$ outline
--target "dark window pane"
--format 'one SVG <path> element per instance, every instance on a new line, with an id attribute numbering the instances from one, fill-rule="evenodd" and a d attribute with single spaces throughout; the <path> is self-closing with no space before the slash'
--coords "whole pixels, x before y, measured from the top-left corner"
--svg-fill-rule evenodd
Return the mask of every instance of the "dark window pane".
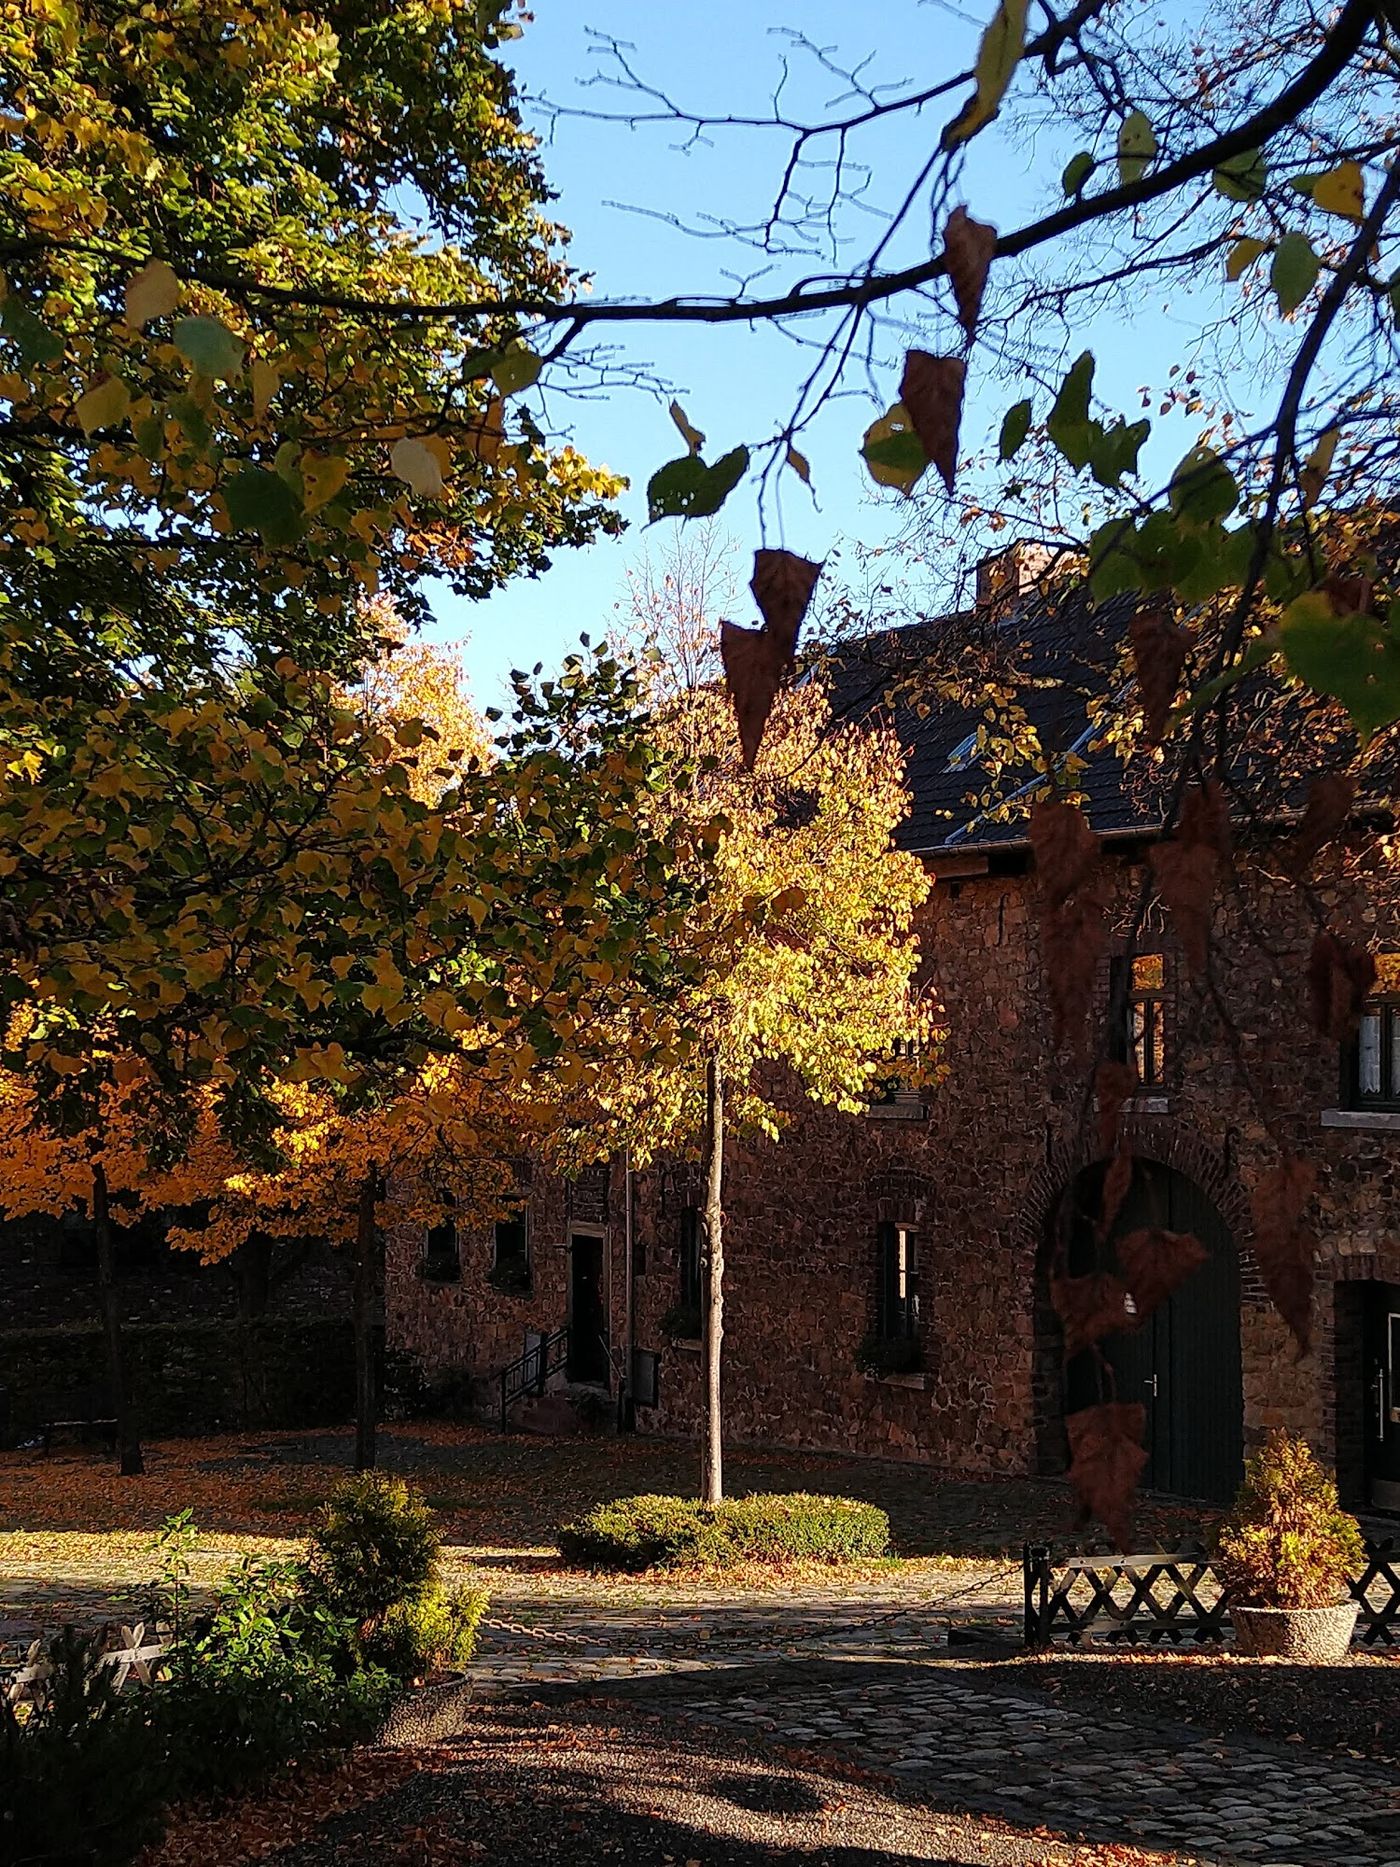
<path id="1" fill-rule="evenodd" d="M 1359 1092 L 1362 1097 L 1377 1098 L 1381 1095 L 1381 1014 L 1377 1011 L 1365 1012 L 1361 1018 L 1357 1047 L 1357 1079 Z"/>
<path id="2" fill-rule="evenodd" d="M 689 1207 L 681 1213 L 679 1253 L 679 1303 L 684 1308 L 698 1308 L 701 1301 L 700 1254 L 700 1215 L 697 1208 Z"/>
<path id="3" fill-rule="evenodd" d="M 528 1234 L 526 1216 L 522 1213 L 509 1219 L 499 1220 L 495 1223 L 495 1267 L 522 1270 L 528 1267 Z"/>

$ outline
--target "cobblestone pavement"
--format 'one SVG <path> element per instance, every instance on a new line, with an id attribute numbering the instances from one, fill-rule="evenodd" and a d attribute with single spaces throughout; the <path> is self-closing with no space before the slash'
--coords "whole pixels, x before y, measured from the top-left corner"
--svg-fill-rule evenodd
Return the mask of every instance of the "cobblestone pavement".
<path id="1" fill-rule="evenodd" d="M 1098 1843 L 1118 1842 L 1173 1851 L 1193 1860 L 1275 1867 L 1347 1863 L 1349 1867 L 1400 1867 L 1400 1772 L 1287 1746 L 1212 1739 L 1191 1728 L 1061 1710 L 1034 1693 L 997 1686 L 994 1664 L 969 1664 L 958 1636 L 1016 1638 L 1002 1578 L 990 1577 L 981 1603 L 960 1599 L 952 1613 L 868 1600 L 721 1608 L 662 1620 L 630 1614 L 543 1613 L 489 1629 L 479 1662 L 483 1695 L 510 1698 L 603 1697 L 669 1713 L 742 1737 L 833 1756 L 894 1774 L 931 1807 L 981 1814 Z"/>

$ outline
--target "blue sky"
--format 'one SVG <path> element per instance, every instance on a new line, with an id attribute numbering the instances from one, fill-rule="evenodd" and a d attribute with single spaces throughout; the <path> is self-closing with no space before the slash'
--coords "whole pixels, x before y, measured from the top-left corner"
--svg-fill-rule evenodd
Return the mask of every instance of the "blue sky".
<path id="1" fill-rule="evenodd" d="M 619 387 L 588 401 L 550 394 L 543 412 L 590 456 L 630 476 L 622 507 L 630 527 L 621 540 L 560 554 L 549 572 L 472 606 L 439 592 L 436 635 L 467 640 L 465 659 L 479 702 L 496 702 L 509 667 L 557 662 L 582 631 L 599 632 L 620 596 L 626 568 L 642 549 L 664 550 L 664 525 L 645 530 L 645 481 L 656 467 L 685 450 L 666 412 L 671 389 L 708 439 L 708 458 L 781 428 L 804 368 L 801 352 L 772 329 L 627 326 L 622 337 L 628 362 L 648 367 L 668 385 L 665 395 Z M 843 0 L 709 0 L 704 6 L 657 5 L 655 0 L 536 0 L 534 22 L 510 52 L 526 90 L 564 104 L 620 110 L 623 94 L 581 83 L 603 68 L 590 27 L 631 43 L 637 71 L 681 102 L 701 110 L 765 113 L 786 54 L 793 114 L 818 116 L 843 88 L 781 35 L 793 21 L 838 64 L 872 56 L 867 82 L 936 76 L 966 66 L 976 48 L 982 5 L 965 17 L 925 0 L 882 0 L 879 8 L 854 8 Z M 573 262 L 594 274 L 598 296 L 648 298 L 672 292 L 724 292 L 726 267 L 759 268 L 760 257 L 718 242 L 695 239 L 630 207 L 700 221 L 707 212 L 761 216 L 787 146 L 778 132 L 727 132 L 685 151 L 674 126 L 638 127 L 565 118 L 556 122 L 543 155 L 561 220 L 573 230 Z M 819 506 L 789 473 L 780 509 L 760 515 L 751 485 L 735 492 L 724 519 L 745 552 L 760 543 L 780 543 L 819 559 L 844 535 L 875 545 L 897 533 L 908 515 L 900 496 L 873 490 L 856 453 L 865 426 L 896 396 L 897 364 L 872 385 L 858 372 L 849 398 L 829 405 L 805 439 Z M 1038 202 L 1059 198 L 1059 171 L 1070 150 L 1052 139 L 1017 148 L 997 125 L 974 143 L 965 181 L 969 211 L 1005 227 Z M 1096 389 L 1131 416 L 1139 383 L 1161 383 L 1183 335 L 1169 306 L 1146 306 L 1127 330 L 1099 324 L 1089 334 L 1100 360 Z M 868 148 L 876 208 L 904 186 L 922 154 L 920 121 L 902 117 Z M 987 440 L 1013 396 L 1003 384 L 980 386 L 974 371 L 963 429 L 964 446 Z M 917 219 L 888 256 L 897 265 L 926 252 L 931 230 Z M 879 220 L 863 216 L 852 227 L 868 242 Z M 788 283 L 794 262 L 782 262 L 765 283 Z M 1161 445 L 1180 453 L 1193 437 L 1183 431 Z M 927 120 L 930 142 L 945 112 Z"/>

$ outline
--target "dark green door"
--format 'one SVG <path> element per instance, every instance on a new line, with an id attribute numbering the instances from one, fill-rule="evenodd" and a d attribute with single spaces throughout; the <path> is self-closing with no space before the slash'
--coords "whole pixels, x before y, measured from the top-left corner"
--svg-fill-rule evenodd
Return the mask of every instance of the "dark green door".
<path id="1" fill-rule="evenodd" d="M 1142 1401 L 1146 1409 L 1146 1487 L 1186 1496 L 1228 1501 L 1242 1477 L 1242 1406 L 1238 1258 L 1227 1228 L 1202 1190 L 1184 1176 L 1155 1162 L 1140 1162 L 1110 1238 L 1147 1226 L 1194 1234 L 1209 1253 L 1208 1261 L 1137 1330 L 1111 1339 L 1105 1345 L 1120 1401 Z M 1087 1174 L 1077 1203 L 1082 1213 L 1074 1252 L 1075 1268 L 1087 1268 L 1092 1260 L 1091 1214 L 1096 1212 L 1103 1169 L 1098 1167 Z M 1088 1370 L 1070 1370 L 1069 1405 L 1087 1404 Z"/>
<path id="2" fill-rule="evenodd" d="M 1400 1510 L 1400 1286 L 1375 1283 L 1368 1285 L 1365 1295 L 1366 1353 L 1366 1468 L 1368 1501 L 1376 1508 L 1390 1512 Z"/>

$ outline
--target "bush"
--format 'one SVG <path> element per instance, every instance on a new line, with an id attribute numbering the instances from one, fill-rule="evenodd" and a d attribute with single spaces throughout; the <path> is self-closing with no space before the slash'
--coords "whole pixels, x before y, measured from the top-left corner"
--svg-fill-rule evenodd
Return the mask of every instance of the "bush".
<path id="1" fill-rule="evenodd" d="M 479 1626 L 490 1600 L 484 1588 L 465 1588 L 448 1593 L 435 1586 L 418 1599 L 394 1604 L 379 1627 L 364 1643 L 365 1658 L 400 1680 L 425 1679 L 437 1671 L 464 1669 L 474 1654 Z"/>
<path id="2" fill-rule="evenodd" d="M 399 1479 L 377 1473 L 362 1473 L 342 1481 L 323 1509 L 321 1519 L 310 1540 L 308 1568 L 313 1592 L 327 1607 L 354 1622 L 367 1639 L 396 1604 L 420 1599 L 433 1584 L 441 1541 L 426 1501 Z"/>
<path id="3" fill-rule="evenodd" d="M 885 1511 L 852 1499 L 798 1493 L 783 1495 L 755 1495 L 710 1506 L 694 1500 L 658 1495 L 624 1498 L 601 1504 L 559 1531 L 558 1546 L 566 1561 L 582 1566 L 637 1571 L 647 1568 L 800 1559 L 842 1562 L 887 1554 L 890 1530 Z"/>
<path id="4" fill-rule="evenodd" d="M 31 1863 L 33 1867 L 70 1867 L 71 1863 L 125 1864 L 163 1831 L 163 1808 L 175 1787 L 168 1761 L 146 1722 L 147 1708 L 140 1693 L 115 1694 L 110 1669 L 97 1664 L 102 1641 L 69 1627 L 52 1637 L 43 1652 L 55 1669 L 45 1702 L 16 1714 L 0 1692 L 0 1860 Z"/>
<path id="5" fill-rule="evenodd" d="M 1244 1483 L 1218 1538 L 1218 1566 L 1232 1600 L 1240 1606 L 1290 1609 L 1332 1606 L 1348 1599 L 1347 1582 L 1359 1574 L 1365 1562 L 1364 1544 L 1355 1518 L 1339 1508 L 1335 1480 L 1316 1460 L 1306 1440 L 1280 1433 L 1271 1438 L 1266 1448 L 1247 1462 Z"/>

